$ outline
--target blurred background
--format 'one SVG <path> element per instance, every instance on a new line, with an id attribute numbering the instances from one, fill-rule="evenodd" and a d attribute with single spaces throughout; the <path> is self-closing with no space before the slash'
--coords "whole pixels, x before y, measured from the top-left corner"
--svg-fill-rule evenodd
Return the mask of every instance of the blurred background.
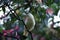
<path id="1" fill-rule="evenodd" d="M 0 31 L 2 34 L 4 30 L 10 30 L 11 32 L 11 28 L 12 29 L 15 31 L 12 33 L 14 37 L 16 34 L 16 32 L 20 32 L 18 33 L 27 37 L 26 39 L 21 39 L 24 40 L 31 40 L 31 38 L 29 34 L 26 30 L 24 26 L 25 26 L 22 21 L 17 20 L 19 19 L 19 18 L 24 21 L 26 25 L 28 30 L 32 33 L 33 40 L 60 40 L 60 0 L 0 0 L 0 7 L 1 5 L 0 10 Z M 15 17 L 13 13 L 15 12 L 15 14 L 16 12 Z M 9 40 L 11 40 L 9 39 L 14 40 L 16 39 L 10 39 L 12 38 L 8 39 Z M 15 11 L 10 11 L 13 9 Z M 10 32 L 9 32 L 8 35 L 11 35 L 9 34 Z M 17 14 L 17 18 L 16 16 Z M 3 40 L 5 40 L 4 38 Z"/>

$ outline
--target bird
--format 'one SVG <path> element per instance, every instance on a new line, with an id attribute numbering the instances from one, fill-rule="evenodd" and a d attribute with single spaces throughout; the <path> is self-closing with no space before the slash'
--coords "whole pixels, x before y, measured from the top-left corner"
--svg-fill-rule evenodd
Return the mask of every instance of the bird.
<path id="1" fill-rule="evenodd" d="M 30 13 L 26 13 L 28 14 L 24 14 L 24 22 L 28 30 L 31 31 L 34 29 L 35 25 L 35 20 L 34 16 Z M 24 30 L 23 36 L 24 35 L 28 36 L 28 32 L 26 31 L 26 27 Z"/>

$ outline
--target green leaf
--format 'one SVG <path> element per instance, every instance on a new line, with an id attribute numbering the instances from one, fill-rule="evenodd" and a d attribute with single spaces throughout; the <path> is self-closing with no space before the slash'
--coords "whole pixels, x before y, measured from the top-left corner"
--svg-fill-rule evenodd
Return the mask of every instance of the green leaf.
<path id="1" fill-rule="evenodd" d="M 4 31 L 3 30 L 0 26 L 0 32 Z"/>

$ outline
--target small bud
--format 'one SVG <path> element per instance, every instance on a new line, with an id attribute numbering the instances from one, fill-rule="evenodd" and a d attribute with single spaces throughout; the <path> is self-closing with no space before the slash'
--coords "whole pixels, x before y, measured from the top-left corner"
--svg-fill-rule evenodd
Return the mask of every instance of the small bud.
<path id="1" fill-rule="evenodd" d="M 5 36 L 8 34 L 6 33 L 2 34 Z"/>
<path id="2" fill-rule="evenodd" d="M 11 28 L 10 33 L 14 32 L 14 29 L 12 29 Z"/>
<path id="3" fill-rule="evenodd" d="M 46 14 L 47 12 L 50 16 L 53 15 L 54 12 L 52 8 L 48 8 L 46 11 Z"/>
<path id="4" fill-rule="evenodd" d="M 7 33 L 7 31 L 5 30 L 3 30 L 3 33 Z"/>

